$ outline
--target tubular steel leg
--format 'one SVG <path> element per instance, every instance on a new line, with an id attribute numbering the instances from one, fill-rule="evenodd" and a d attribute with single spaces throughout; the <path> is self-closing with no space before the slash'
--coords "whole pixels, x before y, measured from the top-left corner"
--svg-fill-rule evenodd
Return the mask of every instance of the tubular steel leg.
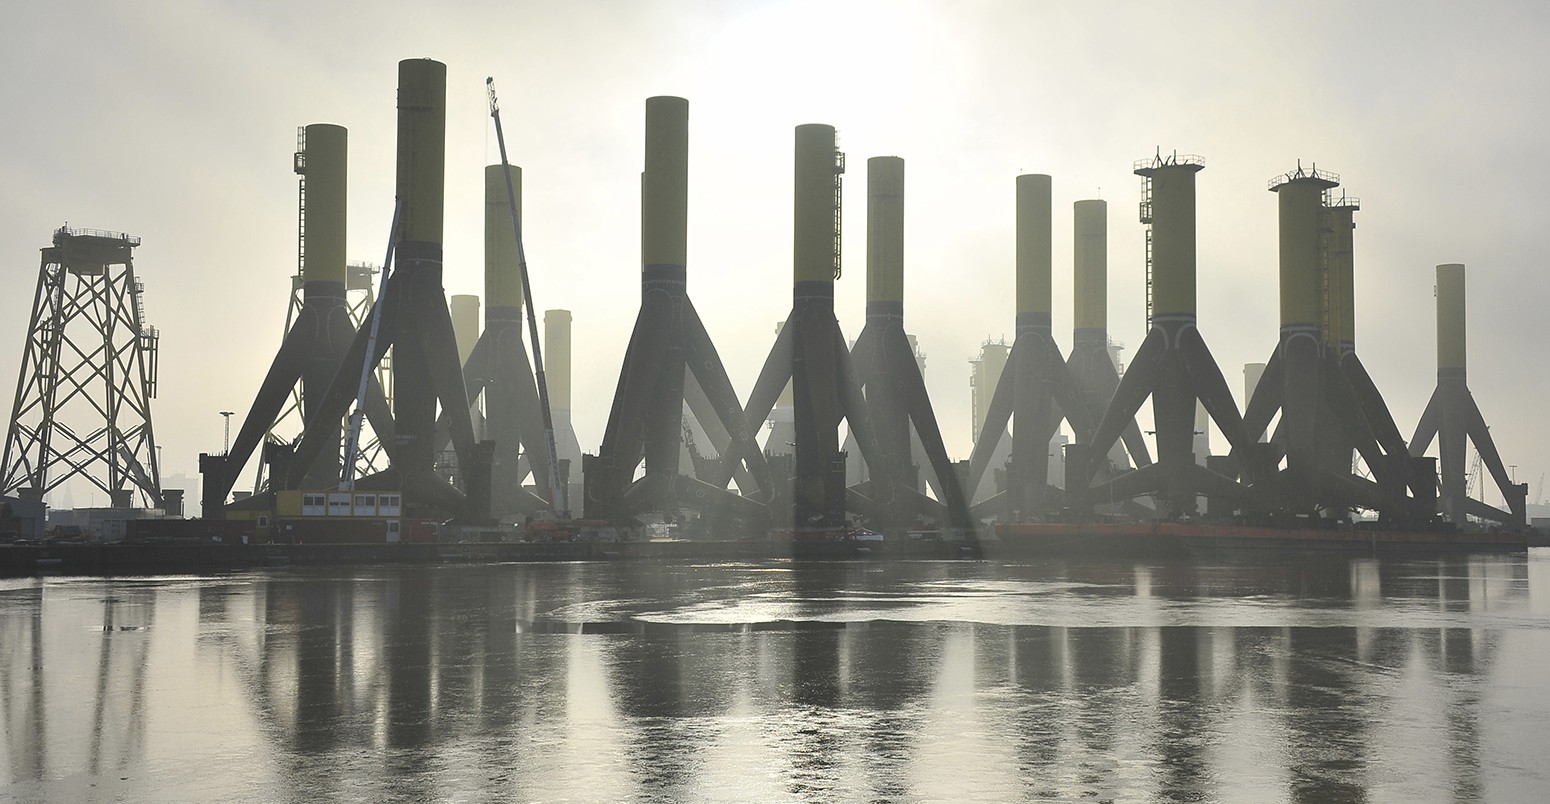
<path id="1" fill-rule="evenodd" d="M 218 481 L 206 476 L 204 483 L 219 482 L 218 498 L 225 499 L 234 485 L 240 471 L 260 441 L 270 429 L 296 384 L 301 378 L 308 354 L 315 346 L 317 320 L 315 312 L 303 307 L 302 313 L 284 339 L 263 381 L 238 434 L 224 460 L 224 468 Z"/>
<path id="2" fill-rule="evenodd" d="M 468 413 L 470 405 L 466 392 L 456 341 L 455 331 L 445 302 L 440 299 L 427 299 L 425 305 L 425 352 L 437 398 L 450 416 L 452 442 L 462 468 L 469 466 L 475 461 L 472 421 Z M 432 428 L 435 420 L 432 416 Z"/>
<path id="3" fill-rule="evenodd" d="M 647 405 L 645 453 L 646 473 L 674 478 L 680 474 L 680 463 L 683 447 L 683 384 L 686 367 L 686 352 L 683 341 L 682 298 L 669 296 L 665 306 L 665 328 L 660 369 L 655 374 Z M 662 502 L 664 508 L 669 507 L 674 485 L 670 482 L 661 485 L 664 496 Z"/>
<path id="4" fill-rule="evenodd" d="M 1418 421 L 1417 428 L 1409 443 L 1409 452 L 1412 457 L 1419 457 L 1425 454 L 1434 439 L 1438 434 L 1441 422 L 1441 405 L 1440 398 L 1444 390 L 1437 388 L 1429 399 L 1427 405 Z"/>
<path id="5" fill-rule="evenodd" d="M 1165 344 L 1161 331 L 1154 328 L 1143 341 L 1124 376 L 1120 380 L 1105 412 L 1094 432 L 1093 440 L 1090 444 L 1088 482 L 1096 475 L 1097 471 L 1129 422 L 1133 421 L 1143 402 L 1153 393 L 1159 379 Z"/>
<path id="6" fill-rule="evenodd" d="M 368 374 L 368 391 L 365 403 L 365 414 L 379 442 L 391 461 L 396 454 L 396 425 L 384 391 L 375 371 Z M 335 343 L 343 344 L 341 357 L 337 360 L 322 395 L 326 398 L 333 385 L 333 378 L 345 374 L 352 374 L 357 384 L 359 377 L 359 363 L 349 363 L 350 348 L 356 337 L 357 329 L 346 315 L 331 317 L 332 338 Z M 320 408 L 318 415 L 325 415 Z"/>
<path id="7" fill-rule="evenodd" d="M 1440 467 L 1443 493 L 1440 499 L 1445 511 L 1455 524 L 1464 524 L 1464 502 L 1467 497 L 1466 484 L 1466 451 L 1467 433 L 1456 389 L 1448 388 L 1442 401 L 1439 434 Z"/>
<path id="8" fill-rule="evenodd" d="M 1386 452 L 1396 455 L 1407 454 L 1407 449 L 1404 440 L 1380 392 L 1356 354 L 1351 352 L 1340 361 L 1341 372 L 1345 376 L 1355 395 L 1371 430 Z"/>
<path id="9" fill-rule="evenodd" d="M 630 483 L 636 468 L 644 456 L 653 385 L 656 377 L 665 367 L 665 298 L 660 294 L 647 294 L 642 303 L 642 308 L 625 359 L 613 407 L 598 456 L 612 461 L 611 483 L 620 492 Z"/>
<path id="10" fill-rule="evenodd" d="M 1472 395 L 1465 389 L 1462 395 L 1462 410 L 1469 437 L 1505 499 L 1511 501 L 1510 487 L 1514 484 L 1505 467 L 1486 423 Z M 1513 514 L 1522 513 L 1514 509 Z"/>
<path id="11" fill-rule="evenodd" d="M 749 397 L 744 417 L 751 427 L 761 425 L 767 419 L 786 384 L 792 381 L 794 360 L 794 329 L 789 323 L 795 319 L 796 310 L 787 317 L 788 324 L 780 330 Z"/>
<path id="12" fill-rule="evenodd" d="M 1070 423 L 1078 441 L 1084 443 L 1092 438 L 1099 419 L 1092 415 L 1084 394 L 1080 390 L 1057 346 L 1052 339 L 1045 339 L 1042 343 L 1044 370 L 1049 378 L 1051 394 L 1054 402 L 1052 435 L 1062 419 Z"/>
<path id="13" fill-rule="evenodd" d="M 1263 439 L 1270 422 L 1276 412 L 1281 409 L 1284 399 L 1284 368 L 1279 347 L 1272 354 L 1246 406 L 1243 418 L 1246 435 L 1255 442 Z"/>
<path id="14" fill-rule="evenodd" d="M 971 454 L 970 467 L 967 489 L 970 494 L 977 493 L 990 461 L 999 447 L 1003 438 L 1007 437 L 1007 427 L 1012 415 L 1015 392 L 1015 383 L 1010 375 L 1015 372 L 1009 359 L 996 386 L 976 443 Z"/>
<path id="15" fill-rule="evenodd" d="M 769 490 L 772 485 L 769 467 L 756 441 L 757 424 L 746 417 L 718 353 L 693 305 L 688 303 L 686 324 L 690 348 L 690 365 L 695 379 L 716 414 L 711 418 L 719 423 L 729 436 L 728 445 L 722 456 L 722 472 L 728 476 L 737 470 L 739 462 L 745 464 L 758 490 Z M 725 480 L 719 484 L 725 488 Z"/>
<path id="16" fill-rule="evenodd" d="M 534 483 L 541 496 L 547 497 L 551 487 L 547 462 L 542 405 L 538 392 L 535 377 L 519 327 L 514 327 L 496 343 L 495 360 L 496 375 L 505 386 L 512 389 L 504 404 L 512 407 L 510 413 L 516 424 L 516 437 L 529 461 Z M 516 443 L 512 447 L 512 456 L 516 454 Z M 525 476 L 519 470 L 518 481 Z"/>
<path id="17" fill-rule="evenodd" d="M 901 378 L 904 385 L 902 394 L 911 419 L 920 438 L 939 484 L 940 494 L 947 508 L 948 520 L 953 526 L 963 531 L 972 532 L 973 524 L 969 515 L 968 502 L 954 466 L 947 454 L 941 434 L 925 385 L 906 342 L 902 342 L 899 346 L 908 356 L 913 370 L 906 370 Z"/>
<path id="18" fill-rule="evenodd" d="M 1191 328 L 1180 334 L 1179 351 L 1185 367 L 1191 379 L 1195 394 L 1230 444 L 1234 451 L 1245 452 L 1251 442 L 1228 385 L 1217 364 L 1197 330 Z"/>
<path id="19" fill-rule="evenodd" d="M 872 417 L 850 358 L 843 335 L 836 324 L 833 329 L 831 344 L 835 361 L 835 375 L 841 414 L 855 436 L 869 469 L 869 474 L 880 488 L 892 490 L 897 478 L 893 467 L 886 462 Z"/>
<path id="20" fill-rule="evenodd" d="M 1014 386 L 1011 470 L 1008 475 L 1009 513 L 1029 514 L 1039 507 L 1048 486 L 1048 445 L 1051 434 L 1052 398 L 1049 392 L 1050 379 L 1039 334 L 1024 334 L 1015 339 L 1007 364 L 1014 367 Z"/>
<path id="21" fill-rule="evenodd" d="M 1287 466 L 1295 476 L 1311 477 L 1316 465 L 1315 447 L 1320 429 L 1318 410 L 1323 391 L 1322 384 L 1321 360 L 1316 350 L 1318 346 L 1309 338 L 1297 338 L 1283 343 L 1281 347 L 1285 366 L 1285 396 L 1282 409 L 1282 415 L 1287 424 Z"/>
<path id="22" fill-rule="evenodd" d="M 797 309 L 787 326 L 797 328 L 793 352 L 794 415 L 796 435 L 795 460 L 795 521 L 800 525 L 839 526 L 840 522 L 832 521 L 833 512 L 843 507 L 843 502 L 829 498 L 828 472 L 839 451 L 837 430 L 841 417 L 839 394 L 836 341 L 840 336 L 830 308 L 820 303 Z"/>
<path id="23" fill-rule="evenodd" d="M 346 416 L 358 390 L 361 366 L 367 359 L 366 353 L 370 336 L 369 327 L 362 327 L 355 335 L 323 397 L 318 402 L 316 418 L 308 424 L 299 440 L 286 477 L 285 488 L 299 488 L 316 458 L 327 445 L 336 442 L 333 431 L 339 421 Z M 400 313 L 396 298 L 403 293 L 399 276 L 396 272 L 388 280 L 383 295 L 375 303 L 382 306 L 376 348 L 370 358 L 369 369 L 374 371 L 398 336 Z M 375 420 L 372 428 L 378 429 Z"/>

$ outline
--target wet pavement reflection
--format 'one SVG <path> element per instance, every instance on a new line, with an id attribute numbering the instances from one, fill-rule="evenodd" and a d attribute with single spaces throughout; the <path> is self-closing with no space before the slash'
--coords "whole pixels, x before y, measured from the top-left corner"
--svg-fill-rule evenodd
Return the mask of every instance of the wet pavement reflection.
<path id="1" fill-rule="evenodd" d="M 67 800 L 312 800 L 842 801 L 943 800 L 1371 801 L 1538 800 L 1550 781 L 1543 759 L 1550 744 L 1550 551 L 1525 555 L 1399 559 L 1251 557 L 1184 563 L 1093 561 L 671 565 L 632 563 L 350 568 L 153 579 L 19 579 L 0 582 L 0 798 Z"/>

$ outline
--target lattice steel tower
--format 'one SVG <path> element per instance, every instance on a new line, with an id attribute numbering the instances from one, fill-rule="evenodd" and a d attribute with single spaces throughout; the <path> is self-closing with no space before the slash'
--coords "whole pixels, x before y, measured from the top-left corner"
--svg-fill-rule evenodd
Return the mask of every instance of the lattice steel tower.
<path id="1" fill-rule="evenodd" d="M 144 323 L 143 286 L 135 275 L 131 254 L 141 239 L 124 233 L 62 227 L 53 233 L 53 246 L 42 249 L 39 278 L 0 471 L 0 491 L 38 500 L 71 478 L 81 476 L 108 495 L 113 507 L 161 507 L 162 499 L 150 404 L 155 392 L 158 332 Z"/>

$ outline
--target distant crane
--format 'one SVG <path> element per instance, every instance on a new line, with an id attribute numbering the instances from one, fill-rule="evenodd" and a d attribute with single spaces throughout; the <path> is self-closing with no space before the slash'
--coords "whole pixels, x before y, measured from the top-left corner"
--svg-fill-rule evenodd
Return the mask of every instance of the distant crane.
<path id="1" fill-rule="evenodd" d="M 1473 497 L 1483 502 L 1483 474 L 1482 459 L 1479 451 L 1474 449 L 1472 459 L 1466 474 L 1465 489 L 1466 496 Z"/>
<path id="2" fill-rule="evenodd" d="M 716 464 L 715 458 L 704 455 L 699 449 L 695 440 L 690 422 L 686 416 L 682 426 L 683 440 L 697 476 L 704 476 L 713 471 Z"/>

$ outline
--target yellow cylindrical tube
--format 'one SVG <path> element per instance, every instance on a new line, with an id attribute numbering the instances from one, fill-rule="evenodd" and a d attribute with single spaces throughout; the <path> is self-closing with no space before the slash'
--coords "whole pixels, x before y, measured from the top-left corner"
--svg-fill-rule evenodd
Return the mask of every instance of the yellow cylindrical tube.
<path id="1" fill-rule="evenodd" d="M 571 407 L 572 348 L 571 337 L 572 314 L 569 310 L 555 309 L 546 311 L 544 317 L 545 328 L 544 357 L 546 382 L 551 409 L 558 411 L 569 411 Z"/>
<path id="2" fill-rule="evenodd" d="M 1048 328 L 1052 306 L 1052 211 L 1051 176 L 1042 174 L 1023 174 L 1016 178 L 1016 310 L 1021 328 L 1025 316 L 1032 314 L 1035 323 Z"/>
<path id="3" fill-rule="evenodd" d="M 479 322 L 480 300 L 479 296 L 468 294 L 450 295 L 449 302 L 450 313 L 461 364 L 466 365 L 469 357 L 479 336 Z"/>
<path id="4" fill-rule="evenodd" d="M 1438 374 L 1446 373 L 1461 375 L 1467 369 L 1466 348 L 1466 309 L 1465 266 L 1461 264 L 1440 264 L 1436 266 L 1437 279 L 1436 294 L 1437 302 Z"/>
<path id="5" fill-rule="evenodd" d="M 1074 303 L 1074 330 L 1106 331 L 1107 325 L 1107 206 L 1104 200 L 1082 200 L 1073 203 L 1074 235 L 1073 239 L 1074 261 L 1073 291 Z"/>
<path id="6" fill-rule="evenodd" d="M 902 309 L 903 294 L 904 200 L 904 159 L 894 156 L 882 156 L 868 159 L 867 302 L 898 303 Z"/>
<path id="7" fill-rule="evenodd" d="M 1165 164 L 1137 172 L 1150 176 L 1152 235 L 1152 318 L 1188 317 L 1192 319 L 1196 314 L 1196 198 L 1195 175 L 1202 167 L 1198 164 Z"/>
<path id="8" fill-rule="evenodd" d="M 1327 209 L 1325 219 L 1329 229 L 1327 272 L 1329 323 L 1325 341 L 1345 353 L 1354 350 L 1355 330 L 1354 299 L 1354 213 L 1356 206 L 1352 204 L 1338 204 Z"/>
<path id="9" fill-rule="evenodd" d="M 1279 258 L 1280 324 L 1284 332 L 1288 328 L 1317 330 L 1321 325 L 1321 276 L 1323 268 L 1320 240 L 1320 226 L 1323 213 L 1323 191 L 1334 183 L 1308 175 L 1287 181 L 1271 188 L 1278 196 L 1279 218 Z"/>
<path id="10" fill-rule="evenodd" d="M 304 254 L 303 279 L 305 283 L 323 282 L 337 283 L 341 291 L 346 281 L 347 199 L 347 132 L 344 127 L 331 124 L 312 124 L 305 127 L 305 180 L 306 226 L 303 238 Z"/>
<path id="11" fill-rule="evenodd" d="M 642 178 L 642 266 L 672 266 L 681 269 L 686 263 L 687 213 L 688 103 L 683 97 L 657 96 L 646 100 L 645 167 Z"/>
<path id="12" fill-rule="evenodd" d="M 835 184 L 837 167 L 835 128 L 822 124 L 797 125 L 795 133 L 793 278 L 795 282 L 823 282 L 832 284 L 837 260 L 837 217 Z"/>
<path id="13" fill-rule="evenodd" d="M 521 168 L 508 165 L 512 184 L 512 196 L 509 196 L 502 165 L 496 164 L 485 167 L 484 269 L 485 273 L 485 304 L 492 309 L 508 309 L 521 308 L 523 296 L 515 235 L 513 228 L 509 198 L 514 197 L 520 224 L 522 199 Z"/>
<path id="14" fill-rule="evenodd" d="M 396 182 L 397 197 L 403 206 L 400 218 L 399 240 L 441 244 L 443 235 L 445 154 L 446 84 L 446 65 L 430 59 L 412 59 L 399 62 L 398 117 L 398 148 Z"/>

